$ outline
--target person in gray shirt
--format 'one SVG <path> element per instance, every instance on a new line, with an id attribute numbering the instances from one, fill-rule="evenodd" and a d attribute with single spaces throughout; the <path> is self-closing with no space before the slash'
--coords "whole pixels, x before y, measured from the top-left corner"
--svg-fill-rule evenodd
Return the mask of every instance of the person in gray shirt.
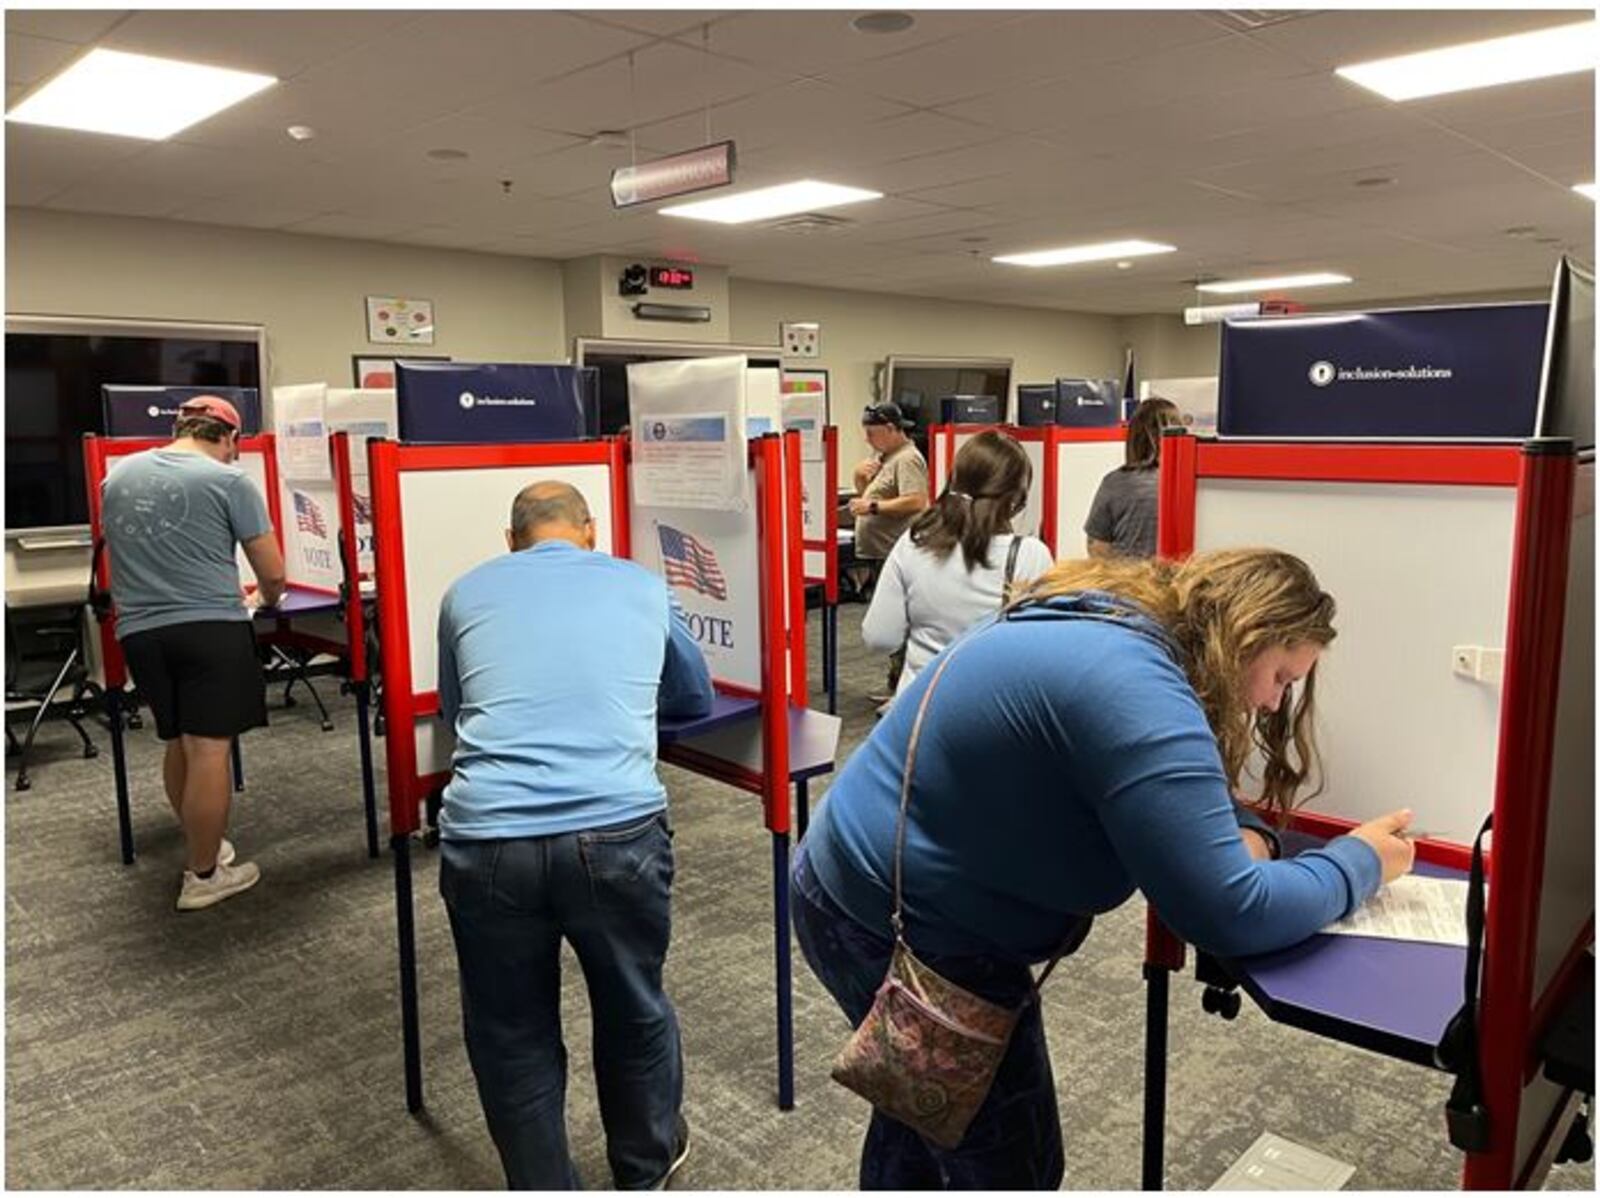
<path id="1" fill-rule="evenodd" d="M 284 561 L 261 493 L 236 465 L 241 420 L 233 405 L 218 397 L 200 396 L 181 405 L 170 445 L 129 456 L 111 470 L 102 487 L 102 522 L 109 559 L 117 638 L 139 692 L 150 704 L 160 738 L 167 743 L 162 771 L 166 792 L 185 834 L 186 862 L 177 909 L 199 910 L 252 887 L 260 877 L 254 863 L 236 863 L 233 847 L 224 837 L 231 799 L 230 744 L 239 733 L 266 723 L 264 682 L 256 651 L 250 606 L 275 606 L 286 588 Z M 248 601 L 241 587 L 236 552 L 241 544 L 259 583 Z"/>
<path id="2" fill-rule="evenodd" d="M 1139 403 L 1128 423 L 1125 445 L 1125 464 L 1105 475 L 1098 487 L 1084 529 L 1087 536 L 1087 552 L 1092 557 L 1153 557 L 1156 552 L 1159 455 L 1163 428 L 1182 424 L 1177 406 L 1167 399 L 1152 397 Z"/>

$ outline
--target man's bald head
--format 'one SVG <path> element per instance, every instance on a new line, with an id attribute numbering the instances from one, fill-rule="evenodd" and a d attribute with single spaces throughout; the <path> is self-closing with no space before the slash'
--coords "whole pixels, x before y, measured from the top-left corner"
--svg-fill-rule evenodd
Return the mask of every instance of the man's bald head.
<path id="1" fill-rule="evenodd" d="M 512 508 L 509 541 L 514 552 L 550 538 L 567 540 L 586 548 L 594 548 L 592 520 L 588 506 L 581 493 L 567 482 L 545 480 L 530 484 L 517 495 Z"/>

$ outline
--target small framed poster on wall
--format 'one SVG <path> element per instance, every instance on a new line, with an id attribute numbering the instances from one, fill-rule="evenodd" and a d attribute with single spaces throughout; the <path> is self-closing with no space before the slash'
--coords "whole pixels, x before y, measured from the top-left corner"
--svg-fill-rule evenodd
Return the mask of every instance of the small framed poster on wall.
<path id="1" fill-rule="evenodd" d="M 432 300 L 370 295 L 366 297 L 368 341 L 377 344 L 409 344 L 432 345 L 434 341 L 434 316 Z"/>
<path id="2" fill-rule="evenodd" d="M 429 356 L 409 355 L 401 357 L 387 357 L 360 355 L 352 355 L 352 361 L 355 387 L 368 389 L 396 387 L 395 363 L 399 361 L 450 361 L 449 356 Z"/>

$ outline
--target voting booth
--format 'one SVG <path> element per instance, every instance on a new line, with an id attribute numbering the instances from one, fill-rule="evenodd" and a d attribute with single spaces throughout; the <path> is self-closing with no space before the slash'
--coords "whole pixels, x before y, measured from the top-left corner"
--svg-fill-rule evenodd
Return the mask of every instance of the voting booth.
<path id="1" fill-rule="evenodd" d="M 326 497 L 301 489 L 303 484 L 283 478 L 277 435 L 269 433 L 239 438 L 236 464 L 262 493 L 285 562 L 288 587 L 277 608 L 256 610 L 253 616 L 259 644 L 333 656 L 358 699 L 362 783 L 369 857 L 378 855 L 375 794 L 366 710 L 366 663 L 360 590 L 341 568 L 339 542 L 353 526 L 351 516 L 350 469 L 329 458 L 330 446 L 323 440 L 320 451 L 334 480 Z M 135 854 L 125 748 L 123 700 L 129 674 L 115 633 L 115 614 L 107 603 L 99 621 L 99 646 L 106 679 L 105 694 L 112 744 L 122 863 L 132 864 Z M 125 456 L 168 445 L 171 435 L 158 438 L 88 436 L 84 440 L 85 473 L 93 543 L 103 548 L 105 534 L 101 489 L 108 472 Z M 94 555 L 94 589 L 104 596 L 110 596 L 111 557 L 102 549 Z M 242 587 L 253 591 L 256 579 L 242 548 L 237 553 Z M 235 787 L 243 788 L 242 764 L 236 741 L 234 748 Z M 348 635 L 338 633 L 341 621 Z"/>
<path id="2" fill-rule="evenodd" d="M 1416 812 L 1418 874 L 1465 879 L 1474 840 L 1491 812 L 1485 952 L 1476 1030 L 1485 1138 L 1465 1156 L 1464 1183 L 1469 1189 L 1537 1185 L 1582 1096 L 1541 1076 L 1536 1048 L 1556 1008 L 1579 982 L 1593 936 L 1594 758 L 1594 464 L 1561 439 L 1511 446 L 1202 441 L 1174 429 L 1164 440 L 1160 482 L 1159 552 L 1170 559 L 1221 548 L 1271 545 L 1304 559 L 1337 603 L 1337 637 L 1318 663 L 1316 706 L 1326 788 L 1295 815 L 1293 830 L 1323 839 L 1404 805 Z M 1467 953 L 1464 897 L 1457 944 L 1322 934 L 1283 952 L 1237 961 L 1200 960 L 1207 1009 L 1229 1014 L 1228 991 L 1240 986 L 1272 1019 L 1426 1067 L 1441 1067 L 1437 1049 L 1464 999 Z M 1146 968 L 1150 997 L 1145 1151 L 1147 1189 L 1160 1186 L 1166 974 L 1183 966 L 1183 947 L 1152 917 Z"/>
<path id="3" fill-rule="evenodd" d="M 800 432 L 744 435 L 745 363 L 740 360 L 646 363 L 630 367 L 630 394 L 635 402 L 632 439 L 417 444 L 375 439 L 368 443 L 385 713 L 389 825 L 395 866 L 406 1102 L 413 1113 L 423 1106 L 410 858 L 411 838 L 450 778 L 453 731 L 439 720 L 436 631 L 439 605 L 450 584 L 475 566 L 505 552 L 502 514 L 522 487 L 535 480 L 563 480 L 582 492 L 596 521 L 597 551 L 628 557 L 661 575 L 674 591 L 709 664 L 717 693 L 712 713 L 704 719 L 659 724 L 659 758 L 757 796 L 771 847 L 779 1106 L 793 1103 L 791 980 L 787 873 L 793 816 L 789 788 L 796 786 L 803 826 L 808 779 L 832 769 L 839 720 L 806 708 Z M 774 430 L 778 388 L 770 386 Z"/>
<path id="4" fill-rule="evenodd" d="M 931 495 L 935 499 L 944 491 L 953 472 L 955 456 L 966 442 L 988 427 L 1006 433 L 1019 442 L 1034 469 L 1026 506 L 1013 523 L 1017 534 L 1039 537 L 1057 559 L 1087 556 L 1083 528 L 1102 478 L 1124 462 L 1125 429 L 1121 426 L 1095 427 L 1032 426 L 976 426 L 940 425 L 929 430 L 929 472 Z"/>

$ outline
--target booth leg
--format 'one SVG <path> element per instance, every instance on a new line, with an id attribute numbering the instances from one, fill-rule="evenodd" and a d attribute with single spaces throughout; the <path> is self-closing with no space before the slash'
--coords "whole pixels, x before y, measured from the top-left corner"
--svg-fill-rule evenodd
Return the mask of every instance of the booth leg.
<path id="1" fill-rule="evenodd" d="M 408 1111 L 414 1114 L 423 1108 L 415 938 L 410 850 L 410 838 L 404 834 L 390 837 L 394 862 L 400 973 L 400 986 L 406 1101 Z"/>
<path id="2" fill-rule="evenodd" d="M 369 705 L 370 701 L 369 684 L 365 681 L 354 684 L 358 712 L 358 738 L 360 753 L 368 857 L 372 859 L 378 858 L 379 854 L 375 789 L 369 720 Z"/>
<path id="3" fill-rule="evenodd" d="M 796 783 L 796 840 L 803 839 L 808 829 L 809 815 L 808 780 L 802 779 Z"/>
<path id="4" fill-rule="evenodd" d="M 828 714 L 837 715 L 838 675 L 838 604 L 825 604 L 823 610 L 824 665 L 828 698 Z"/>
<path id="5" fill-rule="evenodd" d="M 1146 1191 L 1161 1191 L 1164 1187 L 1164 1122 L 1166 1091 L 1169 984 L 1172 971 L 1160 965 L 1146 963 L 1143 967 L 1147 988 L 1146 1033 L 1141 1188 Z"/>
<path id="6" fill-rule="evenodd" d="M 242 792 L 244 788 L 244 777 L 242 755 L 239 739 L 235 736 L 231 745 L 231 755 L 233 779 L 234 792 Z"/>
<path id="7" fill-rule="evenodd" d="M 112 744 L 112 752 L 122 863 L 130 866 L 135 860 L 122 712 L 123 691 L 119 688 L 108 686 L 105 692 L 107 715 Z"/>
<path id="8" fill-rule="evenodd" d="M 792 1002 L 790 918 L 789 852 L 789 834 L 773 832 L 772 836 L 773 850 L 776 1000 L 777 1006 L 778 1074 L 778 1104 L 781 1111 L 793 1110 L 794 1102 Z"/>

